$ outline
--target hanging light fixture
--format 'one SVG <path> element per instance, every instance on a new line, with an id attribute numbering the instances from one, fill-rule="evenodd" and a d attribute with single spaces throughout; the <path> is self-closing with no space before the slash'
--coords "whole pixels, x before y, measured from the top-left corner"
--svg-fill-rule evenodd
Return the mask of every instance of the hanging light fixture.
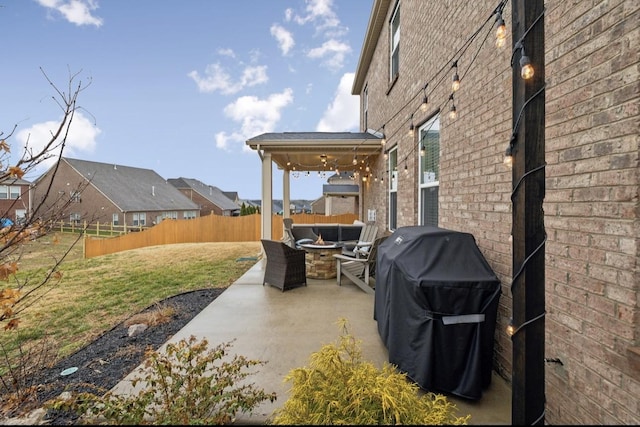
<path id="1" fill-rule="evenodd" d="M 428 86 L 428 83 L 426 83 L 423 89 L 423 98 L 420 108 L 422 112 L 426 112 L 428 108 L 428 98 L 426 94 L 426 90 Z"/>
<path id="2" fill-rule="evenodd" d="M 457 118 L 457 111 L 455 105 L 454 97 L 453 93 L 452 93 L 449 98 L 452 102 L 449 113 L 449 117 L 453 120 Z"/>
<path id="3" fill-rule="evenodd" d="M 408 131 L 408 135 L 412 137 L 413 137 L 414 131 L 413 116 L 413 112 L 411 115 L 411 119 L 410 126 Z"/>
<path id="4" fill-rule="evenodd" d="M 423 157 L 424 157 L 426 153 L 426 150 L 424 144 L 421 144 L 420 154 L 422 158 Z"/>
<path id="5" fill-rule="evenodd" d="M 496 39 L 495 43 L 497 47 L 501 48 L 505 45 L 506 41 L 507 34 L 506 27 L 504 20 L 502 17 L 501 12 L 497 12 L 496 21 L 497 26 L 496 33 Z"/>
<path id="6" fill-rule="evenodd" d="M 384 160 L 388 160 L 388 152 L 386 149 L 384 152 Z"/>
<path id="7" fill-rule="evenodd" d="M 521 40 L 515 44 L 514 48 L 511 65 L 513 66 L 513 57 L 518 49 L 521 51 L 521 57 L 519 63 L 521 70 L 521 77 L 526 80 L 532 78 L 534 74 L 534 69 L 531 63 L 530 58 L 526 55 L 524 47 Z"/>
<path id="8" fill-rule="evenodd" d="M 380 141 L 382 146 L 384 147 L 386 143 L 386 136 L 384 132 L 385 125 L 383 123 L 382 128 L 382 136 L 381 141 Z"/>
<path id="9" fill-rule="evenodd" d="M 527 80 L 533 77 L 534 73 L 534 69 L 529 58 L 529 57 L 524 54 L 524 47 L 522 50 L 522 55 L 520 59 L 521 75 L 523 79 Z"/>
<path id="10" fill-rule="evenodd" d="M 458 66 L 457 61 L 454 61 L 453 66 L 451 67 L 455 69 L 454 74 L 452 80 L 452 91 L 455 92 L 459 89 L 460 85 L 460 81 L 457 70 Z"/>

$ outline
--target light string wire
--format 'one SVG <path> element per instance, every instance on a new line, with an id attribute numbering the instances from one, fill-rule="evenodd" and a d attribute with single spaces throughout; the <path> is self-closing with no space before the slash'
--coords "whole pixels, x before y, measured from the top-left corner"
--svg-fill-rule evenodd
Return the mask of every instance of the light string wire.
<path id="1" fill-rule="evenodd" d="M 497 15 L 501 15 L 509 0 L 501 0 L 496 7 L 478 29 L 471 34 L 463 44 L 455 53 L 452 58 L 445 63 L 434 75 L 435 76 L 423 86 L 380 127 L 375 132 L 382 132 L 387 140 L 391 139 L 401 131 L 412 118 L 412 117 L 402 122 L 400 126 L 392 133 L 388 136 L 384 134 L 385 126 L 393 120 L 409 106 L 421 94 L 428 96 L 432 94 L 436 88 L 440 86 L 447 75 L 445 72 L 454 67 L 457 63 L 465 52 L 472 44 L 486 25 Z M 460 79 L 460 82 L 465 77 L 472 67 L 494 24 L 492 24 L 483 41 Z M 420 145 L 420 140 L 417 144 L 412 144 L 411 149 L 402 159 L 398 159 L 397 164 L 405 162 L 415 152 L 416 147 Z M 438 108 L 434 110 L 436 114 L 441 111 L 443 106 L 453 99 L 453 92 L 447 99 L 439 104 Z M 354 157 L 357 153 L 357 149 L 367 141 L 363 138 L 353 147 Z M 336 168 L 343 169 L 341 160 L 344 156 L 336 160 L 332 163 Z M 354 172 L 358 173 L 356 167 L 359 165 L 350 165 L 346 164 L 343 168 L 347 169 L 354 168 Z M 299 168 L 314 167 L 318 165 L 306 165 L 298 164 Z M 435 85 L 429 84 L 439 76 L 440 76 Z M 370 155 L 364 157 L 368 165 Z M 419 107 L 412 111 L 414 112 L 418 111 Z M 427 93 L 427 87 L 431 90 Z M 293 172 L 301 172 L 294 169 Z M 388 173 L 387 169 L 384 173 Z"/>
<path id="2" fill-rule="evenodd" d="M 452 68 L 454 64 L 462 58 L 462 56 L 473 43 L 484 28 L 496 15 L 501 14 L 509 0 L 501 0 L 498 5 L 491 13 L 478 29 L 472 33 L 462 46 L 456 51 L 452 58 L 445 63 L 434 75 L 435 76 L 423 86 L 390 118 L 377 131 L 384 131 L 386 125 L 394 119 L 420 95 L 424 93 L 428 97 L 441 85 L 444 79 L 449 75 L 445 72 Z M 471 69 L 484 45 L 494 25 L 493 23 L 489 27 L 486 35 L 468 65 L 460 80 L 461 81 Z M 420 146 L 420 140 L 417 144 L 411 144 L 411 150 L 401 158 L 396 160 L 396 164 L 406 163 L 407 159 L 416 151 L 416 147 Z M 400 132 L 405 130 L 406 125 L 412 118 L 410 114 L 409 119 L 402 122 L 392 134 L 384 136 L 389 140 Z M 433 110 L 436 114 L 453 98 L 453 92 L 449 97 L 439 104 L 437 108 Z M 417 112 L 420 106 L 414 109 L 412 114 Z M 431 84 L 439 76 L 440 76 L 435 84 Z M 429 92 L 425 91 L 428 86 L 430 88 Z M 389 173 L 389 169 L 385 169 L 385 173 Z"/>

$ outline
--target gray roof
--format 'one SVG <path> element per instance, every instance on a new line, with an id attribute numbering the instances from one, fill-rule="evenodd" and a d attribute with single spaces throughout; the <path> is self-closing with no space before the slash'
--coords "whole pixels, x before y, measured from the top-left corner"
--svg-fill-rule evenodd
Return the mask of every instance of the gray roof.
<path id="1" fill-rule="evenodd" d="M 354 184 L 353 185 L 345 184 L 327 184 L 323 186 L 323 194 L 336 195 L 359 195 L 359 186 Z"/>
<path id="2" fill-rule="evenodd" d="M 283 132 L 279 133 L 263 133 L 247 140 L 252 142 L 271 141 L 285 141 L 289 140 L 294 141 L 302 141 L 343 140 L 371 140 L 380 141 L 379 137 L 368 132 Z"/>
<path id="3" fill-rule="evenodd" d="M 0 184 L 7 185 L 29 185 L 32 183 L 28 181 L 21 178 L 7 176 L 4 180 L 0 181 Z"/>
<path id="4" fill-rule="evenodd" d="M 189 188 L 196 192 L 208 200 L 216 206 L 223 210 L 228 210 L 233 211 L 241 209 L 235 202 L 228 198 L 222 190 L 214 186 L 208 185 L 196 179 L 186 178 L 181 177 L 179 178 L 172 178 L 168 179 L 168 182 L 178 189 L 183 188 Z"/>
<path id="5" fill-rule="evenodd" d="M 153 170 L 120 165 L 103 163 L 67 158 L 62 158 L 68 164 L 124 212 L 143 211 L 199 210 L 199 206 L 190 200 Z"/>

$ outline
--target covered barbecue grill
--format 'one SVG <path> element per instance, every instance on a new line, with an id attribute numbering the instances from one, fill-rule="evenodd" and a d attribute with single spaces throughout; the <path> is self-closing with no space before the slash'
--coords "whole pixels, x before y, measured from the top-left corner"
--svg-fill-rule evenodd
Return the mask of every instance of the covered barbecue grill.
<path id="1" fill-rule="evenodd" d="M 480 399 L 483 390 L 490 385 L 493 363 L 494 336 L 499 298 L 501 291 L 500 282 L 477 246 L 473 235 L 431 226 L 411 226 L 399 228 L 379 246 L 377 259 L 374 316 L 381 337 L 388 350 L 390 363 L 395 365 L 424 390 L 449 393 L 470 399 Z"/>

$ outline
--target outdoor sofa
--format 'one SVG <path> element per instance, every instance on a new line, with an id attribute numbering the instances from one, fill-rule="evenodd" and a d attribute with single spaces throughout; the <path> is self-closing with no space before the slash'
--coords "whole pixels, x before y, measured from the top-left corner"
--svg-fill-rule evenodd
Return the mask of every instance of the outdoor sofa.
<path id="1" fill-rule="evenodd" d="M 344 224 L 327 224 L 323 223 L 309 224 L 297 224 L 293 223 L 291 228 L 295 241 L 297 245 L 316 242 L 320 236 L 325 243 L 350 244 L 354 244 L 358 242 L 364 223 Z"/>

